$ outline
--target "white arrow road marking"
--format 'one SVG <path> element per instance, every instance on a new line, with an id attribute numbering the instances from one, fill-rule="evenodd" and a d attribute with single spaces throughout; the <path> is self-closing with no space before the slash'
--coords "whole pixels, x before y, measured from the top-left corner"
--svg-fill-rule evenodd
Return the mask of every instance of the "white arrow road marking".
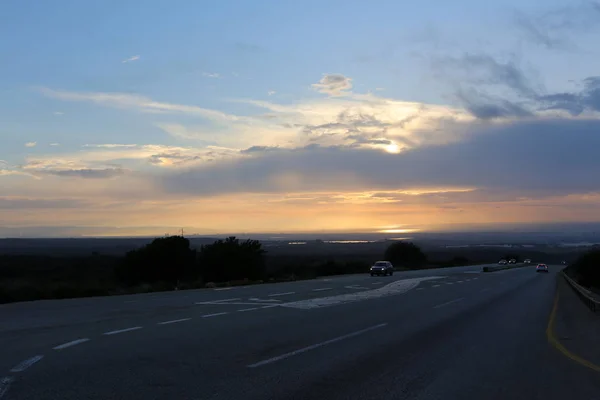
<path id="1" fill-rule="evenodd" d="M 275 299 L 266 299 L 254 298 L 250 298 L 247 300 L 253 301 L 265 303 L 280 302 L 281 302 L 281 300 Z"/>
<path id="2" fill-rule="evenodd" d="M 428 280 L 444 278 L 440 276 L 415 278 L 396 281 L 388 284 L 380 288 L 358 292 L 319 298 L 296 301 L 280 304 L 280 306 L 285 307 L 305 309 L 310 309 L 347 303 L 372 299 L 404 293 L 418 286 L 420 282 Z"/>
<path id="3" fill-rule="evenodd" d="M 11 369 L 10 372 L 21 372 L 32 366 L 34 364 L 39 361 L 43 358 L 43 355 L 38 355 L 23 361 L 16 366 Z"/>
<path id="4" fill-rule="evenodd" d="M 0 399 L 2 399 L 9 389 L 11 384 L 15 381 L 13 377 L 5 377 L 0 379 Z"/>

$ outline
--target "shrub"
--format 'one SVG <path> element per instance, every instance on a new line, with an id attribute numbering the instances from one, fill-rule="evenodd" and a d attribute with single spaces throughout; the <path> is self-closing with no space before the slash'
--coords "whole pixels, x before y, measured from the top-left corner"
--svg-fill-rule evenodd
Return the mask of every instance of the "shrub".
<path id="1" fill-rule="evenodd" d="M 392 244 L 386 249 L 384 256 L 385 260 L 390 261 L 395 267 L 416 268 L 426 265 L 427 259 L 425 255 L 418 246 L 410 242 L 400 241 Z"/>
<path id="2" fill-rule="evenodd" d="M 247 240 L 242 242 L 234 237 L 230 237 L 225 240 L 219 240 L 210 245 L 206 245 L 202 246 L 199 252 L 198 259 L 202 275 L 205 281 L 219 282 L 223 282 L 243 279 L 254 280 L 264 279 L 265 273 L 265 253 L 260 242 L 255 240 Z"/>
<path id="3" fill-rule="evenodd" d="M 190 248 L 189 240 L 181 236 L 171 236 L 156 239 L 151 243 L 139 249 L 128 252 L 115 271 L 117 278 L 126 285 L 132 286 L 141 283 L 169 282 L 174 286 L 178 281 L 192 280 L 198 278 L 198 272 L 195 261 L 196 255 L 195 251 Z"/>

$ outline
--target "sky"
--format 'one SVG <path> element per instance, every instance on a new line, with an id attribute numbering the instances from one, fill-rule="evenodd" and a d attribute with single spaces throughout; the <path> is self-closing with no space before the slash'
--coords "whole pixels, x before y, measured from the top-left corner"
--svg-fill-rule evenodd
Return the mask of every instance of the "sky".
<path id="1" fill-rule="evenodd" d="M 600 48 L 600 1 L 557 0 L 500 0 L 490 3 L 472 0 L 404 2 L 397 1 L 231 0 L 57 1 L 5 0 L 0 7 L 0 237 L 161 235 L 181 231 L 200 234 L 279 232 L 361 231 L 400 234 L 414 231 L 447 230 L 468 225 L 490 228 L 503 225 L 600 221 Z"/>

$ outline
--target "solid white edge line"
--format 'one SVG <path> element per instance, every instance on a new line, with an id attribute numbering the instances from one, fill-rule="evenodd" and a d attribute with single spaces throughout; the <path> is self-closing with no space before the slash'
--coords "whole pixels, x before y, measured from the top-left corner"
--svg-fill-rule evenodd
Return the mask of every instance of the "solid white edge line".
<path id="1" fill-rule="evenodd" d="M 387 326 L 387 323 L 383 323 L 377 325 L 354 332 L 344 335 L 319 343 L 306 347 L 287 353 L 258 362 L 253 364 L 247 365 L 248 368 L 254 368 L 258 367 L 279 361 L 296 355 L 301 354 L 314 349 L 346 339 L 360 335 L 373 330 L 381 328 Z"/>
<path id="2" fill-rule="evenodd" d="M 228 314 L 228 312 L 222 312 L 218 313 L 202 315 L 202 318 L 205 318 L 217 316 Z"/>
<path id="3" fill-rule="evenodd" d="M 159 325 L 164 325 L 177 323 L 187 321 L 193 319 L 191 318 L 182 318 L 184 319 L 180 319 L 167 321 L 156 323 Z"/>
<path id="4" fill-rule="evenodd" d="M 52 350 L 61 350 L 75 345 L 89 341 L 91 339 L 85 338 L 81 338 L 83 339 L 78 339 L 73 341 L 62 344 L 52 348 L 54 349 Z"/>
<path id="5" fill-rule="evenodd" d="M 44 356 L 42 355 L 38 355 L 23 361 L 11 369 L 10 372 L 21 372 L 32 366 L 32 365 L 41 360 Z"/>
<path id="6" fill-rule="evenodd" d="M 317 289 L 313 289 L 312 291 L 316 292 L 318 291 L 322 291 L 331 290 L 334 288 L 319 288 Z"/>
<path id="7" fill-rule="evenodd" d="M 233 287 L 227 287 L 223 288 L 216 288 L 213 290 L 217 291 L 221 291 L 234 289 L 233 288 Z"/>
<path id="8" fill-rule="evenodd" d="M 440 308 L 450 304 L 464 300 L 464 298 L 459 298 L 440 304 L 439 304 L 433 307 L 434 308 Z"/>
<path id="9" fill-rule="evenodd" d="M 297 292 L 286 292 L 284 293 L 279 293 L 269 294 L 268 297 L 273 297 L 282 296 L 294 294 Z"/>
<path id="10" fill-rule="evenodd" d="M 15 381 L 13 377 L 4 377 L 0 379 L 0 399 L 2 399 L 9 389 L 11 384 Z"/>
<path id="11" fill-rule="evenodd" d="M 240 309 L 236 311 L 239 312 L 245 312 L 255 310 L 257 310 L 263 307 L 251 307 L 253 308 Z"/>
<path id="12" fill-rule="evenodd" d="M 142 329 L 142 326 L 138 326 L 136 327 L 128 328 L 119 330 L 111 331 L 103 333 L 103 335 L 111 335 L 123 333 L 140 329 Z"/>

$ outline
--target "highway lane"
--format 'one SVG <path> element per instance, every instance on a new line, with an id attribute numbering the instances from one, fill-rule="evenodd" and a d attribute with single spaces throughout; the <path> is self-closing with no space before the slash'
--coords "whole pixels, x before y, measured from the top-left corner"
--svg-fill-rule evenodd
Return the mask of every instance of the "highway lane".
<path id="1" fill-rule="evenodd" d="M 481 265 L 431 270 L 398 272 L 391 277 L 371 277 L 367 274 L 337 276 L 304 281 L 214 289 L 179 291 L 107 297 L 42 301 L 0 305 L 0 341 L 4 348 L 3 355 L 0 359 L 0 369 L 32 353 L 38 353 L 72 341 L 96 335 L 100 332 L 107 332 L 143 325 L 150 321 L 158 323 L 199 316 L 259 308 L 279 303 L 320 297 L 359 292 L 378 287 L 400 279 L 433 276 L 442 272 L 446 275 L 481 272 Z M 236 299 L 224 305 L 195 304 L 205 302 L 218 302 L 229 299 Z"/>
<path id="2" fill-rule="evenodd" d="M 246 288 L 248 292 L 234 296 L 232 291 L 202 293 L 194 302 L 228 300 L 215 304 L 196 304 L 166 312 L 146 313 L 122 319 L 69 324 L 62 328 L 26 328 L 20 341 L 21 345 L 1 356 L 2 367 L 13 380 L 5 399 L 54 399 L 157 398 L 208 399 L 321 398 L 333 399 L 406 398 L 424 399 L 501 398 L 593 398 L 599 391 L 598 376 L 562 356 L 547 344 L 545 331 L 553 299 L 557 266 L 549 275 L 537 274 L 530 267 L 485 274 L 470 274 L 468 270 L 427 271 L 427 276 L 416 274 L 396 275 L 390 279 L 358 276 Z M 382 282 L 384 287 L 424 276 L 437 278 L 423 281 L 399 294 L 327 307 L 304 309 L 284 306 L 298 301 L 344 295 L 346 286 Z M 269 290 L 290 290 L 295 285 L 311 292 L 258 310 L 240 311 L 249 298 L 266 299 Z M 44 357 L 22 372 L 9 373 L 7 368 L 40 355 Z M 60 350 L 52 350 L 44 340 L 65 341 L 90 339 Z M 40 330 L 53 332 L 39 344 L 34 333 L 43 336 Z M 333 285 L 336 289 L 312 292 L 324 284 Z"/>

